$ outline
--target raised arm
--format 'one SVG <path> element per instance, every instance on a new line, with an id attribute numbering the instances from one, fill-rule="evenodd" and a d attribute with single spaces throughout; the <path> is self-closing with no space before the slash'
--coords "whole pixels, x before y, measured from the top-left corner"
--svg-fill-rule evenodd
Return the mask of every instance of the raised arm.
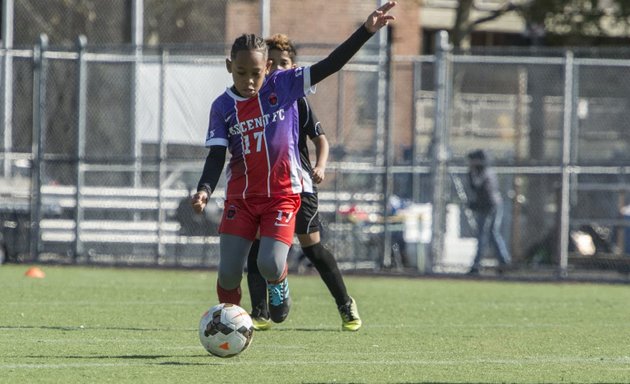
<path id="1" fill-rule="evenodd" d="M 395 20 L 394 16 L 387 14 L 396 4 L 396 1 L 389 1 L 370 14 L 364 24 L 345 41 L 340 45 L 326 58 L 312 66 L 310 70 L 311 75 L 311 85 L 315 85 L 327 77 L 340 70 L 376 32 L 391 21 Z"/>

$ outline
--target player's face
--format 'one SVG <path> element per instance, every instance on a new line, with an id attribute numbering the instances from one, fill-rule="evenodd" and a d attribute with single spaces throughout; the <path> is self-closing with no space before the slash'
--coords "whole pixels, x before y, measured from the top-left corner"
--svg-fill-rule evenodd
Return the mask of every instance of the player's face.
<path id="1" fill-rule="evenodd" d="M 287 51 L 281 51 L 277 49 L 270 50 L 268 55 L 268 59 L 271 63 L 270 73 L 276 70 L 285 70 L 290 69 L 296 67 Z"/>
<path id="2" fill-rule="evenodd" d="M 226 65 L 228 72 L 232 74 L 235 90 L 243 97 L 249 98 L 256 95 L 262 86 L 269 69 L 270 64 L 265 56 L 262 52 L 253 50 L 241 50 L 236 53 L 234 59 L 226 59 Z"/>

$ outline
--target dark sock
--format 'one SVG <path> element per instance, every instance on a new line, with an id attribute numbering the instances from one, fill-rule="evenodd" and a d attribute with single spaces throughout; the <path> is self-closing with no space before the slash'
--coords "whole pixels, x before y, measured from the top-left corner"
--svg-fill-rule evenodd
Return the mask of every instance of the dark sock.
<path id="1" fill-rule="evenodd" d="M 267 300 L 267 285 L 266 281 L 262 276 L 259 271 L 257 264 L 258 253 L 260 244 L 260 240 L 256 239 L 253 243 L 250 250 L 247 262 L 247 280 L 250 297 L 252 308 L 252 316 L 257 317 L 262 317 L 269 318 Z"/>
<path id="2" fill-rule="evenodd" d="M 303 251 L 306 256 L 316 268 L 320 275 L 336 302 L 337 306 L 344 305 L 350 301 L 347 290 L 335 259 L 331 252 L 326 249 L 320 242 L 311 246 L 302 248 Z"/>

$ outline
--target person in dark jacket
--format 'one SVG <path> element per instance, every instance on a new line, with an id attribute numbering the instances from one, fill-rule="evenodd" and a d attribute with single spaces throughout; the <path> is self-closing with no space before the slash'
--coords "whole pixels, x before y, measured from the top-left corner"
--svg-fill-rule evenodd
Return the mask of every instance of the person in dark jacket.
<path id="1" fill-rule="evenodd" d="M 492 246 L 499 260 L 501 269 L 510 264 L 511 259 L 504 240 L 501 234 L 501 223 L 503 211 L 503 201 L 498 186 L 497 176 L 489 165 L 488 154 L 483 150 L 476 150 L 468 154 L 469 168 L 468 179 L 470 188 L 469 207 L 475 214 L 477 225 L 477 238 L 478 242 L 476 255 L 469 274 L 478 274 L 481 260 L 488 245 Z"/>

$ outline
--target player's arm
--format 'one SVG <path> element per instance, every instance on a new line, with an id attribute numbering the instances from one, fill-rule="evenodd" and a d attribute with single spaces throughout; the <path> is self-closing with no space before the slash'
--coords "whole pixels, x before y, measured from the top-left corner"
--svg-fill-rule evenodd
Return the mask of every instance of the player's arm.
<path id="1" fill-rule="evenodd" d="M 389 1 L 369 15 L 365 23 L 344 42 L 333 51 L 328 57 L 310 67 L 311 85 L 315 85 L 327 77 L 340 70 L 359 50 L 376 32 L 391 21 L 395 20 L 395 17 L 386 13 L 396 5 L 396 1 Z"/>
<path id="2" fill-rule="evenodd" d="M 324 133 L 318 136 L 311 139 L 315 145 L 316 163 L 312 171 L 313 175 L 312 176 L 313 181 L 318 184 L 322 182 L 325 178 L 325 171 L 327 163 L 329 151 L 329 144 Z"/>
<path id="3" fill-rule="evenodd" d="M 308 136 L 314 144 L 315 148 L 316 161 L 315 165 L 312 169 L 312 180 L 318 184 L 324 180 L 329 151 L 329 145 L 319 120 L 305 97 L 298 100 L 298 109 L 300 125 L 300 130 Z"/>
<path id="4" fill-rule="evenodd" d="M 201 213 L 204 209 L 210 196 L 215 189 L 223 169 L 226 157 L 226 153 L 227 147 L 218 145 L 210 146 L 210 150 L 206 158 L 202 174 L 197 187 L 197 192 L 192 198 L 191 203 L 196 213 Z"/>

